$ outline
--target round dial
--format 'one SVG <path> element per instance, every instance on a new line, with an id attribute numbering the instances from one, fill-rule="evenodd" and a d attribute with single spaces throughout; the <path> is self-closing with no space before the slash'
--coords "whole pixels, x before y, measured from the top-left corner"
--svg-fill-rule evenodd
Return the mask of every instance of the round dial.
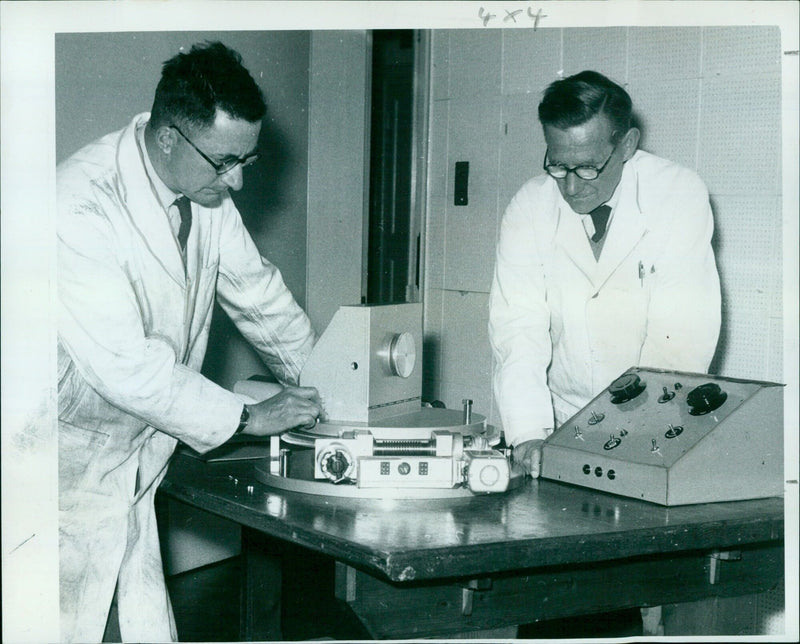
<path id="1" fill-rule="evenodd" d="M 694 388 L 687 396 L 686 401 L 690 408 L 689 413 L 693 415 L 703 415 L 719 408 L 727 400 L 727 393 L 721 389 L 719 385 L 715 383 L 707 383 Z"/>
<path id="2" fill-rule="evenodd" d="M 353 476 L 356 465 L 356 461 L 345 447 L 332 443 L 325 448 L 321 450 L 317 456 L 317 460 L 322 474 L 327 478 L 337 483 Z"/>
<path id="3" fill-rule="evenodd" d="M 609 392 L 612 397 L 611 403 L 615 404 L 620 404 L 631 400 L 640 394 L 645 390 L 646 385 L 637 374 L 628 374 L 621 376 L 610 385 Z"/>
<path id="4" fill-rule="evenodd" d="M 389 362 L 392 373 L 403 378 L 408 378 L 413 373 L 416 361 L 416 353 L 414 337 L 410 332 L 404 332 L 394 336 L 391 341 L 389 349 Z"/>

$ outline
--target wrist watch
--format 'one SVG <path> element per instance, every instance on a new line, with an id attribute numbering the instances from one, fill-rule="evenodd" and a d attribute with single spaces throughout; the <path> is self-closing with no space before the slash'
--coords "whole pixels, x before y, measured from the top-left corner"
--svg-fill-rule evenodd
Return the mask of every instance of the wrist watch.
<path id="1" fill-rule="evenodd" d="M 236 430 L 235 434 L 241 434 L 247 426 L 249 420 L 250 414 L 248 407 L 244 404 L 241 414 L 240 418 L 240 422 Z"/>

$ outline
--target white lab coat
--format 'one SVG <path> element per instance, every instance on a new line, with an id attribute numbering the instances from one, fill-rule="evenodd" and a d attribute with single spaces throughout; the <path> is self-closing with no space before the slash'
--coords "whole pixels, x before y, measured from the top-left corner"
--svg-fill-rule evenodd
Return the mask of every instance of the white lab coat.
<path id="1" fill-rule="evenodd" d="M 513 444 L 546 436 L 548 430 L 568 420 L 629 367 L 636 366 L 705 372 L 713 356 L 719 334 L 721 310 L 719 279 L 711 243 L 713 223 L 707 190 L 696 173 L 648 153 L 638 150 L 625 165 L 615 196 L 619 197 L 599 260 L 594 257 L 581 219 L 563 199 L 555 181 L 546 174 L 529 180 L 512 199 L 502 219 L 490 303 L 489 335 L 495 359 L 494 390 L 507 442 Z"/>
<path id="2" fill-rule="evenodd" d="M 295 384 L 315 339 L 308 318 L 293 299 L 276 268 L 260 256 L 229 195 L 213 210 L 192 203 L 193 221 L 186 252 L 186 268 L 166 216 L 147 178 L 134 130 L 149 118 L 145 113 L 136 117 L 128 127 L 87 146 L 57 169 L 59 318 L 58 322 L 60 565 L 62 638 L 66 641 L 100 641 L 117 581 L 121 636 L 127 641 L 163 641 L 177 638 L 163 575 L 154 510 L 154 495 L 178 440 L 203 453 L 225 442 L 237 428 L 242 405 L 239 398 L 199 374 L 205 352 L 215 293 L 224 309 L 281 382 Z"/>

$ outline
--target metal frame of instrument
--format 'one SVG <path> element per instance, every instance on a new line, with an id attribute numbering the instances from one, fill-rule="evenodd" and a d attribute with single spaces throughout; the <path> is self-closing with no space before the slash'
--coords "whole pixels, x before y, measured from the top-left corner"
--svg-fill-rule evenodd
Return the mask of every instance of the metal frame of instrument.
<path id="1" fill-rule="evenodd" d="M 783 495 L 783 385 L 700 374 L 632 367 L 545 440 L 542 450 L 542 477 L 644 500 L 667 506 L 779 496 Z"/>
<path id="2" fill-rule="evenodd" d="M 422 406 L 422 309 L 419 303 L 341 306 L 318 341 L 301 374 L 300 385 L 316 387 L 326 412 L 315 427 L 271 437 L 269 462 L 256 465 L 256 477 L 265 484 L 284 490 L 329 496 L 406 499 L 471 497 L 477 494 L 503 492 L 523 478 L 520 472 L 513 475 L 509 457 L 494 448 L 501 436 L 482 416 L 472 413 L 472 401 L 465 398 L 463 411 Z"/>

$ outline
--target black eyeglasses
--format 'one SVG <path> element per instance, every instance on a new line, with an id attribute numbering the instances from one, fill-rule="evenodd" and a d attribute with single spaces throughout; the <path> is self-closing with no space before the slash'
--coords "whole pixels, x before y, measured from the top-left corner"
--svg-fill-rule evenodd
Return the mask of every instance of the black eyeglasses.
<path id="1" fill-rule="evenodd" d="M 606 161 L 600 167 L 588 166 L 576 166 L 571 168 L 561 164 L 547 164 L 547 156 L 549 151 L 546 150 L 543 166 L 543 169 L 551 176 L 556 179 L 564 179 L 570 172 L 575 174 L 580 178 L 588 181 L 595 180 L 604 170 L 614 153 L 617 146 L 615 145 Z"/>
<path id="2" fill-rule="evenodd" d="M 178 132 L 201 156 L 207 162 L 215 169 L 217 175 L 223 175 L 229 172 L 238 166 L 247 167 L 259 159 L 259 153 L 253 153 L 241 158 L 234 158 L 223 161 L 220 163 L 213 160 L 198 148 L 175 124 L 170 126 Z"/>

